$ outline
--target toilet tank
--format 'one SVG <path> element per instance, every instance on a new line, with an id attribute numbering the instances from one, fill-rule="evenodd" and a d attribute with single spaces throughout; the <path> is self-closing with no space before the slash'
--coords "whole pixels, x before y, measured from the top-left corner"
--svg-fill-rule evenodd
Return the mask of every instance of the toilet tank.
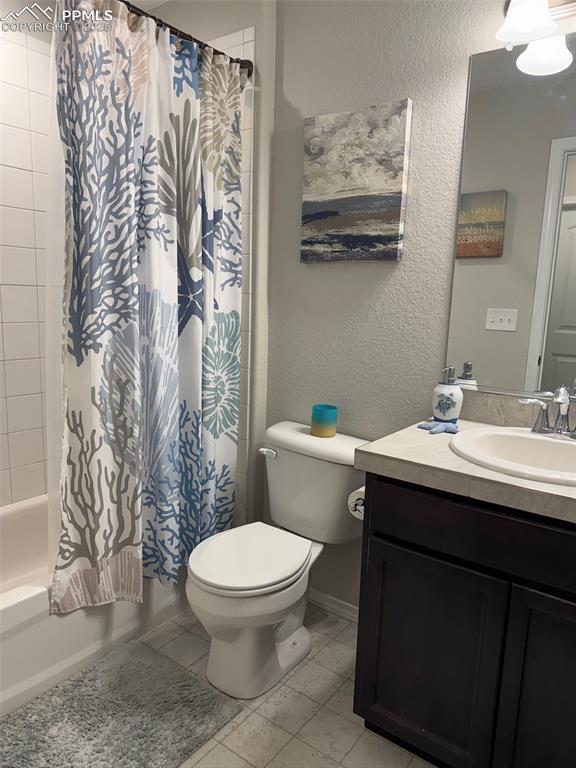
<path id="1" fill-rule="evenodd" d="M 318 542 L 337 544 L 358 540 L 362 534 L 362 523 L 349 513 L 347 505 L 348 494 L 365 483 L 364 473 L 353 468 L 355 449 L 367 441 L 339 433 L 333 438 L 321 438 L 310 435 L 310 427 L 299 423 L 284 421 L 269 427 L 265 434 L 266 459 L 269 500 L 271 517 L 278 526 Z"/>

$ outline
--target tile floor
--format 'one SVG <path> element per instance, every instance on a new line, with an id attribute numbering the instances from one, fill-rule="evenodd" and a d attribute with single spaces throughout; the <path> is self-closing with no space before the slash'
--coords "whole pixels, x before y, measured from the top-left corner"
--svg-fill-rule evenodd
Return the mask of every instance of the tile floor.
<path id="1" fill-rule="evenodd" d="M 276 686 L 257 699 L 243 701 L 243 710 L 184 763 L 182 768 L 432 768 L 429 764 L 364 728 L 363 721 L 352 710 L 356 631 L 356 624 L 310 605 L 305 622 L 312 635 L 312 648 L 309 656 L 298 665 Z M 193 673 L 205 679 L 209 645 L 207 633 L 191 613 L 186 613 L 167 622 L 143 637 L 142 641 L 186 667 Z"/>

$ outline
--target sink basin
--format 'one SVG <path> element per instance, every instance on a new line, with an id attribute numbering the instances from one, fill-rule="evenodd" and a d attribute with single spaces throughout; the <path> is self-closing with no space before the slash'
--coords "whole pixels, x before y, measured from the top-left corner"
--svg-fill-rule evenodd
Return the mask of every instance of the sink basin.
<path id="1" fill-rule="evenodd" d="M 534 434 L 529 429 L 513 428 L 482 427 L 460 432 L 453 437 L 450 443 L 451 449 L 461 457 L 475 464 L 500 472 L 522 478 L 549 483 L 576 486 L 576 441 Z"/>

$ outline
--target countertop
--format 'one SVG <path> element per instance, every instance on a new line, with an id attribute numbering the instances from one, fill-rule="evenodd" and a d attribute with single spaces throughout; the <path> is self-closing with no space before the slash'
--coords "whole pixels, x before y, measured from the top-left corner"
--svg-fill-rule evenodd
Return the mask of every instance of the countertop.
<path id="1" fill-rule="evenodd" d="M 355 452 L 355 466 L 360 470 L 450 493 L 576 524 L 576 487 L 532 481 L 503 474 L 474 464 L 465 460 L 452 451 L 449 445 L 451 436 L 446 434 L 433 435 L 413 425 L 407 428 L 357 448 Z M 469 430 L 488 425 L 467 421 L 459 421 L 460 430 Z"/>

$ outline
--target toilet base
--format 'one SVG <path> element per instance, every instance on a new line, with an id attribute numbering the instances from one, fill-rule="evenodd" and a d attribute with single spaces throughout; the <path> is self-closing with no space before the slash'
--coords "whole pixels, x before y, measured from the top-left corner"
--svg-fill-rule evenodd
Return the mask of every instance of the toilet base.
<path id="1" fill-rule="evenodd" d="M 212 637 L 207 672 L 207 680 L 218 689 L 235 698 L 248 699 L 256 698 L 274 686 L 298 663 L 309 653 L 311 640 L 308 630 L 302 625 L 284 639 L 279 638 L 286 634 L 278 631 L 281 627 L 252 627 L 222 631 Z"/>

